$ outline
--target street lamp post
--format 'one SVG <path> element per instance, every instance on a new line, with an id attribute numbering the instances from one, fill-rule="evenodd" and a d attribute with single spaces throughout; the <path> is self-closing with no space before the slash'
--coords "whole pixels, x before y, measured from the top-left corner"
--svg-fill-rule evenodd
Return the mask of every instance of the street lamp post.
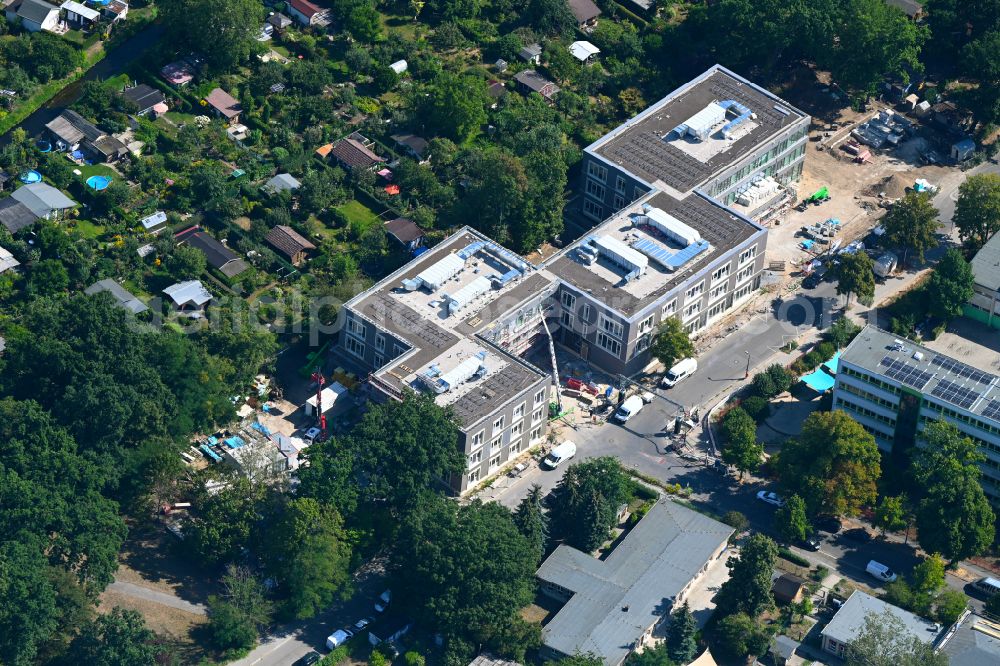
<path id="1" fill-rule="evenodd" d="M 747 357 L 747 361 L 744 380 L 745 379 L 749 378 L 749 372 L 750 366 L 751 356 L 749 351 L 745 351 L 746 357 Z"/>

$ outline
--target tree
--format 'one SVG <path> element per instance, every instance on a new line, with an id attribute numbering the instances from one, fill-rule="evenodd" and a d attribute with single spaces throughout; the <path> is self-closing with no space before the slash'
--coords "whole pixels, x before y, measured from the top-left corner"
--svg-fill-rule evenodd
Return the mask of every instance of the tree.
<path id="1" fill-rule="evenodd" d="M 545 552 L 548 534 L 548 525 L 547 518 L 542 505 L 543 496 L 541 486 L 537 484 L 533 484 L 528 494 L 519 504 L 514 515 L 514 521 L 519 531 L 537 551 L 539 564 Z"/>
<path id="2" fill-rule="evenodd" d="M 931 596 L 938 592 L 945 584 L 945 561 L 938 554 L 931 554 L 914 567 L 910 577 L 912 587 L 915 593 Z"/>
<path id="3" fill-rule="evenodd" d="M 168 26 L 171 43 L 178 46 L 186 45 L 205 57 L 210 67 L 217 71 L 227 71 L 248 60 L 258 47 L 256 40 L 264 14 L 262 6 L 253 0 L 164 0 L 158 6 L 164 25 Z"/>
<path id="4" fill-rule="evenodd" d="M 174 247 L 166 260 L 166 266 L 172 277 L 179 280 L 195 279 L 205 272 L 207 265 L 206 255 L 195 247 L 184 245 Z"/>
<path id="5" fill-rule="evenodd" d="M 757 423 L 740 406 L 729 411 L 723 419 L 722 429 L 726 442 L 722 451 L 722 460 L 728 464 L 735 466 L 740 472 L 740 479 L 747 472 L 754 473 L 759 467 L 764 453 L 763 446 L 757 441 Z"/>
<path id="6" fill-rule="evenodd" d="M 961 315 L 965 304 L 972 298 L 974 291 L 973 287 L 975 278 L 971 266 L 957 249 L 949 248 L 934 269 L 926 290 L 929 315 L 948 321 Z"/>
<path id="7" fill-rule="evenodd" d="M 249 545 L 253 529 L 258 520 L 257 506 L 262 497 L 252 493 L 249 481 L 241 476 L 234 479 L 224 488 L 213 494 L 206 493 L 199 503 L 201 510 L 191 521 L 185 529 L 186 543 L 201 563 L 212 566 L 234 562 Z"/>
<path id="8" fill-rule="evenodd" d="M 774 520 L 775 527 L 781 537 L 792 543 L 798 543 L 803 541 L 808 537 L 811 530 L 806 511 L 805 502 L 797 495 L 793 495 L 786 500 L 784 506 L 778 508 L 775 513 Z"/>
<path id="9" fill-rule="evenodd" d="M 211 596 L 208 605 L 208 628 L 210 643 L 214 648 L 226 653 L 238 653 L 252 648 L 256 642 L 258 636 L 252 620 L 245 615 L 230 603 Z"/>
<path id="10" fill-rule="evenodd" d="M 671 660 L 678 664 L 687 664 L 691 662 L 697 653 L 697 634 L 698 628 L 695 620 L 690 611 L 687 601 L 672 612 L 670 624 L 668 628 L 666 642 L 668 654 Z"/>
<path id="11" fill-rule="evenodd" d="M 576 20 L 569 9 L 569 4 L 561 0 L 529 0 L 526 11 L 527 23 L 535 30 L 543 34 L 550 35 L 558 34 L 573 29 Z"/>
<path id="12" fill-rule="evenodd" d="M 625 501 L 627 495 L 628 479 L 617 459 L 610 457 L 600 457 L 570 466 L 554 490 L 550 506 L 549 523 L 554 538 L 585 552 L 593 552 L 608 539 L 620 505 Z"/>
<path id="13" fill-rule="evenodd" d="M 934 651 L 933 644 L 927 642 L 907 631 L 901 619 L 890 611 L 886 610 L 880 614 L 870 613 L 866 615 L 863 628 L 848 648 L 845 658 L 847 666 L 948 666 L 948 655 Z"/>
<path id="14" fill-rule="evenodd" d="M 851 254 L 841 256 L 841 263 L 837 270 L 838 284 L 836 290 L 837 295 L 847 295 L 847 305 L 850 305 L 851 296 L 855 295 L 862 304 L 869 305 L 873 302 L 875 285 L 873 264 L 871 259 L 865 252 L 856 252 Z"/>
<path id="15" fill-rule="evenodd" d="M 752 381 L 752 384 L 757 393 L 762 397 L 769 400 L 789 390 L 794 382 L 794 377 L 784 367 L 776 363 L 771 365 L 764 371 L 755 375 Z"/>
<path id="16" fill-rule="evenodd" d="M 69 653 L 73 655 L 73 663 L 84 663 L 96 666 L 121 666 L 125 664 L 139 666 L 152 666 L 156 663 L 157 649 L 154 643 L 155 635 L 146 625 L 142 615 L 135 611 L 114 607 L 111 612 L 100 616 L 83 628 L 70 645 Z"/>
<path id="17" fill-rule="evenodd" d="M 724 615 L 743 613 L 753 617 L 772 607 L 774 603 L 771 587 L 771 578 L 778 549 L 773 540 L 759 533 L 754 533 L 742 544 L 738 557 L 730 556 L 726 564 L 730 571 L 730 578 L 722 584 L 715 598 L 717 611 Z"/>
<path id="18" fill-rule="evenodd" d="M 834 321 L 828 330 L 824 333 L 824 337 L 838 349 L 846 347 L 861 330 L 861 327 L 856 324 L 846 316 L 842 316 Z"/>
<path id="19" fill-rule="evenodd" d="M 667 370 L 673 367 L 679 360 L 695 356 L 694 346 L 690 339 L 688 334 L 679 318 L 671 317 L 662 323 L 650 347 L 650 354 L 661 362 Z"/>
<path id="20" fill-rule="evenodd" d="M 527 218 L 529 180 L 523 164 L 516 156 L 504 149 L 493 149 L 486 151 L 472 151 L 464 160 L 465 172 L 468 179 L 465 196 L 458 202 L 452 215 L 456 219 L 474 220 L 476 228 L 501 243 L 513 242 L 515 235 L 519 235 L 518 230 Z"/>
<path id="21" fill-rule="evenodd" d="M 434 134 L 452 139 L 459 143 L 466 142 L 479 133 L 481 127 L 486 121 L 485 105 L 486 95 L 485 81 L 480 77 L 458 75 L 448 72 L 443 72 L 427 86 L 426 95 L 419 99 L 422 107 L 421 117 Z"/>
<path id="22" fill-rule="evenodd" d="M 28 292 L 35 296 L 42 296 L 51 295 L 63 292 L 68 288 L 70 280 L 68 272 L 63 262 L 57 259 L 44 259 L 33 265 L 29 273 Z"/>
<path id="23" fill-rule="evenodd" d="M 248 568 L 244 566 L 228 565 L 222 580 L 225 600 L 245 617 L 257 628 L 263 628 L 271 622 L 272 603 L 267 599 L 264 585 L 256 575 Z M 280 538 L 283 534 L 274 534 L 274 538 Z"/>
<path id="24" fill-rule="evenodd" d="M 675 666 L 675 662 L 671 659 L 668 644 L 662 642 L 652 646 L 647 646 L 641 652 L 634 652 L 630 653 L 624 662 L 626 666 Z"/>
<path id="25" fill-rule="evenodd" d="M 927 425 L 921 433 L 926 445 L 913 450 L 912 472 L 920 497 L 915 514 L 920 544 L 926 551 L 939 553 L 951 562 L 982 553 L 992 542 L 994 534 L 994 514 L 979 482 L 981 472 L 978 465 L 984 458 L 970 438 L 962 435 L 954 425 L 943 422 L 935 422 Z"/>
<path id="26" fill-rule="evenodd" d="M 735 659 L 742 658 L 752 655 L 761 655 L 765 653 L 770 641 L 770 636 L 751 616 L 742 612 L 724 616 L 717 624 L 715 628 L 715 646 L 722 655 Z"/>
<path id="27" fill-rule="evenodd" d="M 873 436 L 843 411 L 814 412 L 804 422 L 801 435 L 784 443 L 775 465 L 782 487 L 787 494 L 797 494 L 803 498 L 810 515 L 826 514 L 856 516 L 865 507 L 874 503 L 877 495 L 876 485 L 881 473 L 881 456 Z"/>
<path id="28" fill-rule="evenodd" d="M 733 510 L 725 513 L 722 517 L 722 522 L 734 528 L 736 534 L 739 534 L 746 530 L 749 525 L 749 520 L 743 513 Z"/>
<path id="29" fill-rule="evenodd" d="M 959 231 L 961 237 L 969 249 L 975 251 L 981 248 L 1000 228 L 1000 174 L 992 173 L 985 173 L 969 176 L 960 187 L 953 219 L 954 224 Z"/>
<path id="30" fill-rule="evenodd" d="M 882 496 L 875 511 L 873 525 L 881 529 L 883 536 L 888 532 L 895 532 L 906 528 L 909 523 L 909 515 L 906 494 L 896 496 Z"/>
<path id="31" fill-rule="evenodd" d="M 955 623 L 968 606 L 968 600 L 965 594 L 957 590 L 947 589 L 940 592 L 935 599 L 934 619 L 944 626 L 949 626 Z"/>
<path id="32" fill-rule="evenodd" d="M 895 203 L 881 221 L 885 230 L 884 241 L 903 250 L 903 263 L 906 263 L 907 254 L 912 251 L 919 262 L 923 262 L 925 252 L 938 246 L 936 232 L 940 225 L 937 209 L 933 206 L 929 192 L 911 191 Z"/>
<path id="33" fill-rule="evenodd" d="M 464 645 L 489 641 L 502 633 L 504 626 L 510 623 L 518 610 L 530 602 L 533 596 L 537 553 L 527 539 L 518 531 L 510 511 L 497 503 L 484 504 L 478 501 L 462 506 L 440 495 L 425 493 L 402 525 L 390 560 L 401 604 L 426 626 L 442 633 L 449 651 L 465 652 Z"/>

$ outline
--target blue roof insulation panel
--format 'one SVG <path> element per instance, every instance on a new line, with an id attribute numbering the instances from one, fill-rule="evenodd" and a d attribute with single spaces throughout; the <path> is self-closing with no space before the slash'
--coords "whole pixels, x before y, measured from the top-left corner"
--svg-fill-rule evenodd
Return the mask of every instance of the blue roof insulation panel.
<path id="1" fill-rule="evenodd" d="M 678 270 L 695 257 L 700 254 L 706 251 L 711 247 L 707 240 L 702 239 L 674 254 L 668 261 L 666 267 L 670 270 Z"/>
<path id="2" fill-rule="evenodd" d="M 674 253 L 668 250 L 651 239 L 647 238 L 641 238 L 631 246 L 662 266 L 669 267 L 668 261 L 672 257 Z"/>

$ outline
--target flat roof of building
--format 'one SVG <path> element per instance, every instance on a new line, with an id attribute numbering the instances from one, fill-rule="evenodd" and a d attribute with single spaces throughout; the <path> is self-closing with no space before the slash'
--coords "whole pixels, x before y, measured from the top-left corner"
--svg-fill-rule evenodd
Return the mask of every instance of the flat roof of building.
<path id="1" fill-rule="evenodd" d="M 948 657 L 950 666 L 980 666 L 991 663 L 1000 663 L 1000 623 L 989 620 L 968 610 L 937 648 Z"/>
<path id="2" fill-rule="evenodd" d="M 707 563 L 727 542 L 733 528 L 668 499 L 660 499 L 603 561 L 566 545 L 560 545 L 543 563 L 536 574 L 538 578 L 572 592 L 572 596 L 543 629 L 543 643 L 567 655 L 594 653 L 607 664 L 621 663 L 635 642 L 668 611 L 672 602 L 700 573 Z"/>
<path id="3" fill-rule="evenodd" d="M 763 232 L 761 227 L 701 194 L 693 193 L 680 201 L 661 191 L 641 198 L 626 207 L 545 262 L 544 269 L 565 281 L 571 287 L 587 293 L 627 317 L 632 316 L 687 280 L 690 276 L 732 249 Z M 666 213 L 695 231 L 711 246 L 687 262 L 678 270 L 671 272 L 655 261 L 649 260 L 644 274 L 623 284 L 626 271 L 601 257 L 589 266 L 576 252 L 589 238 L 607 236 L 630 245 L 648 237 L 671 254 L 683 248 L 660 237 L 651 236 L 644 231 L 633 228 L 632 217 L 643 213 L 643 207 L 647 205 Z"/>
<path id="4" fill-rule="evenodd" d="M 924 643 L 931 643 L 936 639 L 939 628 L 936 624 L 856 589 L 822 631 L 821 635 L 832 639 L 842 644 L 850 644 L 857 638 L 864 627 L 866 619 L 870 614 L 879 615 L 888 612 L 898 618 L 908 632 Z"/>
<path id="5" fill-rule="evenodd" d="M 994 234 L 976 254 L 970 263 L 973 271 L 976 283 L 994 291 L 1000 291 L 1000 234 Z"/>
<path id="6" fill-rule="evenodd" d="M 900 338 L 870 324 L 850 343 L 840 356 L 840 363 L 849 363 L 904 387 L 911 389 L 958 408 L 991 420 L 1000 420 L 1000 376 L 969 365 L 904 338 Z"/>
<path id="7" fill-rule="evenodd" d="M 472 425 L 488 412 L 484 405 L 499 406 L 545 376 L 543 372 L 521 359 L 510 355 L 476 335 L 497 317 L 507 313 L 517 299 L 523 300 L 536 294 L 549 280 L 540 277 L 526 261 L 470 228 L 465 228 L 415 259 L 370 289 L 348 302 L 347 307 L 410 345 L 409 350 L 374 373 L 382 381 L 397 389 L 431 390 L 420 377 L 429 371 L 445 377 L 473 358 L 481 354 L 483 370 L 474 377 L 465 377 L 453 387 L 437 396 L 437 404 L 450 405 L 463 426 Z M 461 269 L 446 278 L 433 291 L 424 286 L 409 291 L 402 286 L 404 282 L 431 275 L 438 264 L 475 243 L 486 243 L 508 254 L 507 259 L 483 248 L 470 254 Z M 515 261 L 522 262 L 527 271 L 498 289 L 493 283 L 484 291 L 480 291 L 490 280 L 510 271 Z M 448 299 L 465 293 L 472 296 L 454 312 L 449 312 Z M 392 350 L 386 348 L 385 358 L 393 358 Z M 532 286 L 526 291 L 521 287 L 527 282 Z"/>
<path id="8" fill-rule="evenodd" d="M 805 117 L 804 113 L 768 91 L 720 66 L 716 65 L 700 76 L 685 84 L 622 125 L 593 143 L 586 150 L 611 162 L 651 185 L 661 182 L 667 187 L 679 193 L 689 192 L 726 167 L 744 157 L 777 132 Z M 754 114 L 738 124 L 728 139 L 721 136 L 722 122 L 717 123 L 710 136 L 702 141 L 678 135 L 674 130 L 702 113 L 714 103 L 734 101 Z M 739 107 L 732 106 L 726 121 L 735 120 Z"/>

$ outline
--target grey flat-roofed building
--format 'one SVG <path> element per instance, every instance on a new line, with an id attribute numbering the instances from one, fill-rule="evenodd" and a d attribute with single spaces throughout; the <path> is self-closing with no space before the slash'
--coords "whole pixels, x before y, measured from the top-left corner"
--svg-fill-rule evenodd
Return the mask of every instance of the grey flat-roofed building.
<path id="1" fill-rule="evenodd" d="M 857 639 L 865 625 L 866 619 L 869 615 L 877 616 L 887 612 L 893 615 L 901 621 L 905 631 L 924 643 L 934 643 L 940 629 L 938 625 L 856 589 L 821 632 L 823 650 L 842 658 L 850 644 Z"/>
<path id="2" fill-rule="evenodd" d="M 970 263 L 974 276 L 974 294 L 964 309 L 964 315 L 968 317 L 994 327 L 1000 327 L 1000 234 L 994 234 L 976 254 Z"/>
<path id="3" fill-rule="evenodd" d="M 34 214 L 30 208 L 12 197 L 8 197 L 0 200 L 0 223 L 11 233 L 15 233 L 20 230 L 33 224 L 40 219 L 38 215 Z"/>
<path id="4" fill-rule="evenodd" d="M 149 308 L 140 300 L 125 289 L 113 279 L 108 278 L 97 282 L 86 289 L 84 293 L 90 295 L 105 292 L 110 293 L 113 298 L 123 307 L 136 314 L 147 311 Z"/>
<path id="5" fill-rule="evenodd" d="M 971 611 L 967 611 L 948 632 L 938 645 L 938 651 L 946 655 L 950 666 L 984 666 L 988 664 L 1000 664 L 1000 623 L 985 618 Z"/>
<path id="6" fill-rule="evenodd" d="M 920 438 L 920 433 L 927 423 L 942 420 L 954 424 L 962 434 L 971 438 L 987 459 L 981 464 L 983 489 L 992 502 L 1000 504 L 1000 376 L 971 366 L 928 348 L 869 325 L 845 348 L 839 359 L 832 407 L 845 411 L 873 435 L 882 451 L 892 451 L 897 442 L 909 443 Z"/>
<path id="7" fill-rule="evenodd" d="M 39 218 L 49 218 L 58 217 L 64 210 L 75 208 L 78 204 L 54 187 L 44 182 L 39 182 L 22 186 L 11 194 L 11 198 L 21 203 Z"/>
<path id="8" fill-rule="evenodd" d="M 658 624 L 669 615 L 672 607 L 683 602 L 692 586 L 725 551 L 733 528 L 667 499 L 660 499 L 605 559 L 601 560 L 562 544 L 544 561 L 536 574 L 543 592 L 566 603 L 543 629 L 543 644 L 548 658 L 592 653 L 610 666 L 622 663 L 631 651 L 644 644 Z"/>

